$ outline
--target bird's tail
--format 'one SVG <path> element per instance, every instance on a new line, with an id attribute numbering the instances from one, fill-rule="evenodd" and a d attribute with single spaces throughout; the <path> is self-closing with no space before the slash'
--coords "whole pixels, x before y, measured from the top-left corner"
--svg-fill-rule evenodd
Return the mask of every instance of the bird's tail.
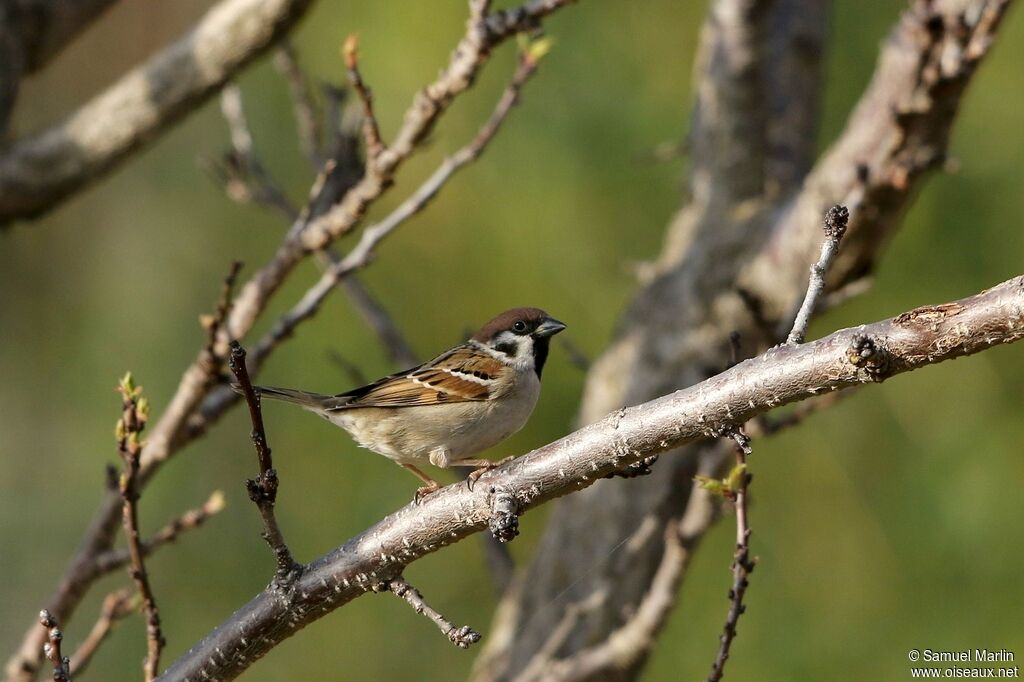
<path id="1" fill-rule="evenodd" d="M 329 400 L 331 396 L 298 390 L 259 386 L 254 386 L 255 391 L 262 397 L 297 404 L 307 409 L 317 410 L 323 408 L 325 401 Z M 231 388 L 237 393 L 242 393 L 241 387 L 237 384 L 232 384 Z"/>

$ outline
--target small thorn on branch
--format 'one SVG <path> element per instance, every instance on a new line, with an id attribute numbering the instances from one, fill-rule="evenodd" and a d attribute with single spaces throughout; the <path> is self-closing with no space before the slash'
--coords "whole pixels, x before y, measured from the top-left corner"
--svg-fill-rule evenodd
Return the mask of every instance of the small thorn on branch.
<path id="1" fill-rule="evenodd" d="M 39 622 L 47 631 L 47 641 L 43 647 L 44 655 L 52 662 L 54 669 L 52 679 L 58 682 L 71 682 L 70 661 L 67 657 L 62 656 L 61 647 L 63 636 L 57 620 L 49 611 L 44 609 L 39 613 Z"/>
<path id="2" fill-rule="evenodd" d="M 249 410 L 252 426 L 250 436 L 256 452 L 259 468 L 258 476 L 245 482 L 250 499 L 257 505 L 264 523 L 263 537 L 274 552 L 277 565 L 275 580 L 281 586 L 290 585 L 300 576 L 303 568 L 292 556 L 277 522 L 274 508 L 279 484 L 277 473 L 273 466 L 271 449 L 267 442 L 258 393 L 251 382 L 246 364 L 246 351 L 235 339 L 229 343 L 229 367 L 239 383 L 235 389 L 244 396 Z"/>
<path id="3" fill-rule="evenodd" d="M 454 645 L 462 649 L 468 649 L 471 645 L 480 641 L 481 635 L 468 626 L 457 626 L 427 604 L 421 593 L 408 583 L 403 577 L 399 576 L 375 588 L 376 591 L 389 591 L 409 603 L 416 612 L 429 618 Z"/>
<path id="4" fill-rule="evenodd" d="M 792 345 L 803 343 L 811 317 L 824 290 L 825 284 L 825 276 L 837 253 L 849 221 L 849 211 L 845 206 L 835 205 L 826 212 L 824 223 L 825 240 L 822 246 L 819 259 L 810 269 L 809 285 L 804 299 L 796 315 L 792 329 L 789 334 L 786 343 Z"/>
<path id="5" fill-rule="evenodd" d="M 491 513 L 488 523 L 489 529 L 494 539 L 501 543 L 506 543 L 511 541 L 519 534 L 518 505 L 514 496 L 508 491 L 492 489 L 490 500 Z"/>

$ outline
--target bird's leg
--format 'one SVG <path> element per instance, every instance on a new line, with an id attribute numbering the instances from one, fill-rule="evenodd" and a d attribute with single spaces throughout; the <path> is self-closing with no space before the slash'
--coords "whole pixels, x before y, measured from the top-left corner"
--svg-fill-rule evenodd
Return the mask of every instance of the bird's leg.
<path id="1" fill-rule="evenodd" d="M 428 495 L 435 492 L 440 488 L 440 484 L 435 480 L 431 478 L 415 466 L 411 464 L 403 463 L 399 465 L 410 471 L 427 485 L 417 489 L 414 498 L 414 502 L 418 504 Z"/>
<path id="2" fill-rule="evenodd" d="M 457 466 L 478 467 L 467 475 L 467 485 L 471 491 L 473 486 L 480 477 L 488 471 L 515 459 L 514 455 L 496 461 L 481 459 L 468 459 L 460 460 L 454 463 Z"/>

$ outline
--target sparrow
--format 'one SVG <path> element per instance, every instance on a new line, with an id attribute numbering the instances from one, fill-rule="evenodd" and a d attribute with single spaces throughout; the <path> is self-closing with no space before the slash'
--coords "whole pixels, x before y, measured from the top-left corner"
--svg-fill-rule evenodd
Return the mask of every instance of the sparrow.
<path id="1" fill-rule="evenodd" d="M 297 404 L 347 431 L 360 446 L 389 458 L 417 476 L 425 485 L 417 490 L 416 501 L 440 488 L 440 484 L 420 469 L 425 461 L 437 467 L 470 466 L 478 468 L 470 474 L 469 485 L 487 470 L 503 463 L 473 457 L 508 438 L 524 426 L 538 401 L 542 371 L 549 353 L 550 338 L 567 327 L 538 308 L 513 308 L 495 317 L 464 343 L 442 353 L 430 361 L 344 393 L 327 395 L 297 390 L 257 386 L 256 391 L 263 397 Z"/>

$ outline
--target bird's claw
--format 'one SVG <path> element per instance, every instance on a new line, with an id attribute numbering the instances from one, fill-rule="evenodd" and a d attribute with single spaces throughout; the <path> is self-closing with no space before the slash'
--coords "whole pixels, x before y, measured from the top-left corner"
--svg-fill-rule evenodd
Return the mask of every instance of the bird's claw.
<path id="1" fill-rule="evenodd" d="M 414 504 L 420 505 L 427 496 L 434 493 L 439 490 L 440 486 L 437 482 L 432 482 L 434 483 L 418 488 L 414 496 Z"/>

